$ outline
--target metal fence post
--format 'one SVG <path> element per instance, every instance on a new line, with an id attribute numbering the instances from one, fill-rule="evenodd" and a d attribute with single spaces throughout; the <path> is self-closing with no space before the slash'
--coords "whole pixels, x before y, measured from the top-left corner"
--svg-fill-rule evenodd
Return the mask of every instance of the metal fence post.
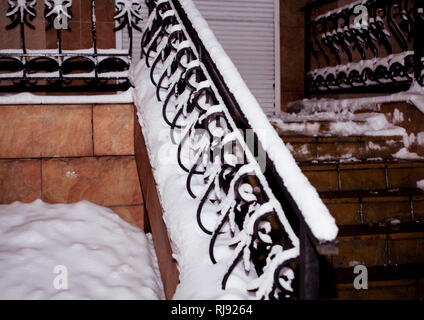
<path id="1" fill-rule="evenodd" d="M 300 258 L 299 275 L 300 279 L 299 298 L 302 300 L 315 300 L 319 299 L 319 263 L 318 254 L 307 233 L 306 227 L 303 221 L 300 225 L 300 235 L 299 239 L 300 243 Z"/>

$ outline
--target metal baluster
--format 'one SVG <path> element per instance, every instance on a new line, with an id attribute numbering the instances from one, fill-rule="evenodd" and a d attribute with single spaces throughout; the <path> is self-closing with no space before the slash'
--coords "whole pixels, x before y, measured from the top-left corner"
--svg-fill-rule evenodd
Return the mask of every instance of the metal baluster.
<path id="1" fill-rule="evenodd" d="M 98 55 L 97 44 L 97 38 L 96 19 L 96 9 L 95 0 L 92 0 L 91 10 L 92 16 L 92 32 L 93 48 L 94 52 L 95 68 L 94 67 L 95 73 L 95 78 L 97 81 L 98 77 L 98 58 L 97 53 Z"/>
<path id="2" fill-rule="evenodd" d="M 319 263 L 318 254 L 307 233 L 306 227 L 304 222 L 301 222 L 300 227 L 299 237 L 300 245 L 300 256 L 299 275 L 300 279 L 299 298 L 302 300 L 317 300 L 319 297 Z"/>
<path id="3" fill-rule="evenodd" d="M 8 1 L 9 7 L 8 12 L 7 10 L 6 17 L 12 18 L 12 23 L 5 28 L 8 30 L 16 26 L 16 21 L 18 21 L 20 28 L 21 44 L 23 53 L 24 65 L 26 65 L 27 59 L 26 55 L 27 53 L 25 35 L 25 23 L 32 29 L 36 29 L 28 22 L 28 16 L 31 21 L 36 15 L 35 8 L 36 4 L 36 0 L 30 2 L 24 1 Z M 23 78 L 26 79 L 26 70 L 24 67 L 23 72 Z"/>

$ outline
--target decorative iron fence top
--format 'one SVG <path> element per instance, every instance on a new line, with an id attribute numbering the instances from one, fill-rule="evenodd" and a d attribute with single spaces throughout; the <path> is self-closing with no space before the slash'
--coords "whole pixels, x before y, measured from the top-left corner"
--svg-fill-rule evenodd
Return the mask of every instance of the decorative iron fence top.
<path id="1" fill-rule="evenodd" d="M 113 18 L 116 22 L 115 32 L 127 27 L 129 38 L 129 49 L 104 49 L 98 48 L 96 13 L 96 0 L 90 0 L 91 6 L 91 30 L 92 44 L 90 49 L 69 50 L 63 49 L 63 33 L 70 32 L 68 24 L 72 17 L 71 10 L 73 4 L 72 0 L 44 0 L 44 18 L 47 22 L 46 30 L 54 28 L 57 34 L 57 48 L 37 50 L 27 49 L 26 28 L 34 29 L 33 20 L 37 18 L 36 6 L 37 0 L 8 0 L 9 7 L 6 16 L 12 21 L 5 29 L 11 29 L 19 26 L 21 45 L 21 49 L 0 49 L 0 79 L 7 84 L 0 90 L 7 91 L 16 87 L 27 91 L 36 90 L 37 86 L 36 80 L 50 80 L 52 85 L 56 87 L 67 84 L 72 80 L 93 80 L 86 84 L 91 89 L 101 86 L 103 91 L 108 79 L 115 82 L 109 82 L 111 90 L 115 90 L 118 86 L 122 91 L 129 87 L 128 76 L 128 70 L 131 63 L 133 36 L 133 29 L 141 30 L 138 23 L 142 20 L 140 13 L 141 7 L 140 0 L 115 0 L 115 14 Z M 66 88 L 72 90 L 72 86 Z"/>
<path id="2" fill-rule="evenodd" d="M 293 204 L 296 208 L 296 214 L 300 216 L 310 229 L 310 234 L 317 244 L 335 241 L 338 229 L 333 218 L 315 190 L 303 174 L 290 153 L 277 133 L 268 120 L 259 104 L 246 85 L 237 69 L 220 44 L 204 19 L 191 0 L 171 0 L 175 7 L 190 35 L 192 40 L 201 54 L 201 61 L 210 67 L 207 71 L 212 75 L 216 86 L 221 89 L 220 93 L 226 100 L 226 105 L 230 110 L 233 117 L 237 121 L 239 117 L 245 127 L 254 131 L 267 154 L 271 166 L 275 169 L 274 176 L 281 188 L 287 189 L 288 195 L 292 197 Z M 300 179 L 292 179 L 296 176 Z M 272 178 L 267 175 L 267 179 Z"/>
<path id="3" fill-rule="evenodd" d="M 423 28 L 423 2 L 418 1 L 400 0 L 381 1 L 377 0 L 360 0 L 328 11 L 314 18 L 312 16 L 312 8 L 319 7 L 322 3 L 318 1 L 309 5 L 305 11 L 306 17 L 306 33 L 305 37 L 306 55 L 306 72 L 305 91 L 310 94 L 324 92 L 369 92 L 402 91 L 407 89 L 414 81 L 424 86 L 423 38 L 420 33 Z"/>

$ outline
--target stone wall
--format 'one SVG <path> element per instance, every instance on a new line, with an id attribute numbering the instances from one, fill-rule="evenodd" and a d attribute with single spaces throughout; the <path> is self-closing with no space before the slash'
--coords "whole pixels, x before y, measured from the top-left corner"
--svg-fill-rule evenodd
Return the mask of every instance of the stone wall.
<path id="1" fill-rule="evenodd" d="M 144 224 L 144 207 L 134 154 L 134 107 L 130 105 L 19 105 L 15 106 L 0 106 L 0 204 L 7 204 L 15 201 L 30 202 L 39 198 L 48 203 L 69 203 L 85 200 L 109 207 L 126 220 L 143 228 Z"/>

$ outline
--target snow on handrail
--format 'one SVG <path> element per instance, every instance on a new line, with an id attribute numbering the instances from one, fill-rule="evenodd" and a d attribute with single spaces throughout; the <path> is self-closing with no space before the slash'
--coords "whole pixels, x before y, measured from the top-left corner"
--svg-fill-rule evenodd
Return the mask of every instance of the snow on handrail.
<path id="1" fill-rule="evenodd" d="M 315 189 L 307 180 L 231 62 L 192 3 L 187 1 L 147 1 L 150 17 L 142 38 L 142 60 L 130 70 L 130 79 L 135 87 L 134 100 L 139 112 L 139 117 L 164 210 L 164 216 L 179 266 L 181 279 L 193 274 L 193 268 L 202 270 L 195 273 L 212 273 L 211 265 L 187 265 L 193 258 L 203 261 L 205 250 L 194 250 L 197 255 L 193 257 L 193 243 L 198 247 L 207 242 L 210 261 L 213 265 L 222 266 L 217 276 L 221 283 L 221 291 L 245 288 L 245 292 L 254 291 L 259 299 L 290 297 L 294 292 L 292 286 L 294 275 L 291 262 L 298 263 L 303 271 L 299 273 L 301 279 L 310 279 L 310 284 L 318 282 L 318 271 L 306 262 L 316 258 L 317 253 L 330 254 L 336 250 L 337 226 Z M 173 146 L 164 158 L 176 161 L 171 167 L 162 162 L 164 155 L 160 150 L 169 144 Z M 187 196 L 176 199 L 167 182 L 172 181 L 172 191 L 179 190 Z M 241 280 L 242 286 L 232 284 L 241 274 L 249 275 L 248 279 Z M 197 237 L 198 228 L 209 236 Z M 168 133 L 165 139 L 159 139 L 164 128 Z M 314 297 L 318 290 L 309 290 Z M 302 290 L 307 290 L 304 285 L 299 297 L 304 297 Z M 183 280 L 179 288 L 188 285 Z M 177 296 L 181 297 L 181 290 L 177 289 Z"/>
<path id="2" fill-rule="evenodd" d="M 305 177 L 296 163 L 293 157 L 275 130 L 270 123 L 258 102 L 246 85 L 237 69 L 220 44 L 204 19 L 191 0 L 180 0 L 181 5 L 206 49 L 215 63 L 217 69 L 221 75 L 244 115 L 261 142 L 268 156 L 273 163 L 277 172 L 281 177 L 286 188 L 293 198 L 312 234 L 319 242 L 335 241 L 338 231 L 335 221 L 320 198 L 316 190 Z"/>

